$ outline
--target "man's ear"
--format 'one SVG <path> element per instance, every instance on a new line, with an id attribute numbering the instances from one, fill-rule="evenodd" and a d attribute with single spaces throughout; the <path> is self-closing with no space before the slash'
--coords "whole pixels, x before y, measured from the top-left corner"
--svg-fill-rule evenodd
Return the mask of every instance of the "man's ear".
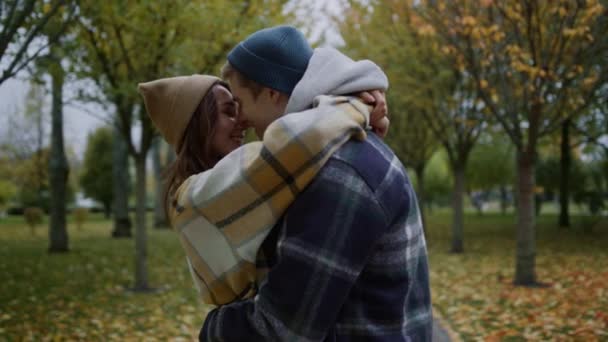
<path id="1" fill-rule="evenodd" d="M 227 77 L 222 79 L 225 81 L 231 88 L 234 84 L 233 77 Z"/>
<path id="2" fill-rule="evenodd" d="M 275 104 L 279 104 L 284 100 L 285 94 L 282 93 L 274 89 L 269 88 L 265 88 L 268 90 L 268 95 L 271 101 Z"/>

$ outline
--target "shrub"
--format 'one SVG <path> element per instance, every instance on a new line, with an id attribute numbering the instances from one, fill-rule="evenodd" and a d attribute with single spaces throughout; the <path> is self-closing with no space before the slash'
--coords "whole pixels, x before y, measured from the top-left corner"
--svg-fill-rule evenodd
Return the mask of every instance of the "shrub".
<path id="1" fill-rule="evenodd" d="M 73 211 L 74 220 L 76 224 L 78 230 L 82 230 L 83 225 L 86 221 L 88 217 L 89 210 L 86 208 L 75 208 Z"/>
<path id="2" fill-rule="evenodd" d="M 27 207 L 24 211 L 24 218 L 27 224 L 30 228 L 31 234 L 33 235 L 35 234 L 35 230 L 38 225 L 42 223 L 44 215 L 44 213 L 42 209 L 38 207 Z"/>

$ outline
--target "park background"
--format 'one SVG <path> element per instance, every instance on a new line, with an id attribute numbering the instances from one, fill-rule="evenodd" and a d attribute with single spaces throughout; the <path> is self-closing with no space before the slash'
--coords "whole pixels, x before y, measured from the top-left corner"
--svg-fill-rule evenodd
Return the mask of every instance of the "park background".
<path id="1" fill-rule="evenodd" d="M 599 0 L 442 0 L 328 1 L 264 0 L 236 1 L 130 1 L 8 0 L 0 2 L 0 298 L 0 340 L 189 340 L 195 337 L 205 309 L 197 299 L 177 237 L 167 226 L 162 209 L 162 171 L 174 156 L 158 136 L 147 117 L 135 84 L 162 77 L 198 73 L 217 74 L 229 49 L 257 29 L 290 22 L 304 31 L 315 46 L 334 45 L 355 59 L 366 58 L 376 62 L 388 73 L 391 128 L 386 140 L 409 169 L 423 212 L 429 253 L 433 307 L 450 340 L 520 341 L 525 340 L 608 340 L 608 35 L 608 2 Z"/>

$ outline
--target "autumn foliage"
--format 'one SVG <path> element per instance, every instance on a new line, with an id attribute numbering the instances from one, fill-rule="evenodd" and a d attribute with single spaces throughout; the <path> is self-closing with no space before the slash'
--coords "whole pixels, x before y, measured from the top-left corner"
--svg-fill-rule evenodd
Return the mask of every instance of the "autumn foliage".
<path id="1" fill-rule="evenodd" d="M 454 193 L 458 194 L 466 181 L 457 176 L 481 130 L 498 126 L 514 146 L 517 169 L 517 182 L 514 189 L 517 204 L 517 243 L 515 283 L 532 287 L 539 283 L 535 269 L 536 245 L 535 241 L 534 174 L 541 139 L 555 132 L 565 120 L 578 117 L 605 96 L 605 86 L 608 82 L 608 18 L 606 9 L 599 0 L 580 1 L 572 0 L 514 0 L 500 1 L 446 0 L 406 1 L 388 0 L 367 2 L 350 0 L 350 9 L 340 22 L 348 49 L 363 50 L 383 63 L 392 82 L 391 92 L 396 92 L 401 100 L 396 111 L 418 112 L 426 110 L 424 117 L 448 153 L 457 180 Z M 452 251 L 462 251 L 462 209 L 456 198 Z"/>

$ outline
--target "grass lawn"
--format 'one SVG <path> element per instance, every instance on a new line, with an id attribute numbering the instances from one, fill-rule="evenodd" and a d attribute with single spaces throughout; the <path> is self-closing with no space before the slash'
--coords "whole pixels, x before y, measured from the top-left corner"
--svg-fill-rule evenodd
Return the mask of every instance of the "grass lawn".
<path id="1" fill-rule="evenodd" d="M 134 252 L 134 240 L 110 238 L 111 222 L 94 216 L 79 232 L 72 223 L 69 227 L 71 253 L 50 255 L 46 252 L 48 246 L 46 225 L 39 227 L 34 237 L 20 218 L 10 218 L 0 221 L 0 271 L 2 278 L 0 285 L 0 341 L 25 340 L 35 341 L 52 340 L 80 340 L 84 341 L 101 340 L 192 340 L 201 324 L 201 313 L 205 311 L 196 296 L 180 245 L 174 233 L 168 230 L 149 229 L 148 259 L 150 284 L 161 291 L 153 294 L 136 294 L 127 290 L 133 284 Z"/>
<path id="2" fill-rule="evenodd" d="M 573 228 L 564 230 L 556 227 L 557 215 L 540 216 L 537 232 L 537 276 L 540 281 L 548 284 L 549 288 L 521 288 L 512 286 L 515 263 L 515 217 L 489 214 L 482 217 L 472 214 L 465 217 L 465 255 L 452 255 L 447 252 L 450 246 L 450 217 L 446 212 L 429 215 L 428 244 L 430 257 L 433 304 L 444 316 L 463 340 L 508 341 L 540 340 L 565 341 L 608 341 L 608 224 L 606 220 L 594 226 L 592 232 L 584 232 L 583 226 L 589 218 L 573 217 Z"/>
<path id="3" fill-rule="evenodd" d="M 20 218 L 9 217 L 0 221 L 0 340 L 143 340 L 190 340 L 196 335 L 206 308 L 200 305 L 187 270 L 183 253 L 175 234 L 168 230 L 149 229 L 149 276 L 151 285 L 161 290 L 156 294 L 136 294 L 127 290 L 133 283 L 133 241 L 110 239 L 111 223 L 94 215 L 80 232 L 71 223 L 69 228 L 71 253 L 50 256 L 46 253 L 47 239 L 46 225 L 39 227 L 34 237 Z M 608 226 L 606 222 L 595 227 L 593 233 L 583 233 L 577 217 L 572 230 L 560 230 L 555 227 L 556 217 L 547 215 L 540 218 L 538 234 L 538 275 L 540 280 L 550 284 L 550 288 L 540 289 L 514 288 L 511 284 L 514 267 L 515 246 L 513 217 L 490 214 L 480 217 L 472 213 L 466 217 L 464 256 L 445 253 L 449 248 L 449 213 L 436 210 L 429 218 L 428 238 L 434 304 L 464 340 L 494 340 L 521 341 L 529 339 L 548 340 L 608 340 Z"/>

